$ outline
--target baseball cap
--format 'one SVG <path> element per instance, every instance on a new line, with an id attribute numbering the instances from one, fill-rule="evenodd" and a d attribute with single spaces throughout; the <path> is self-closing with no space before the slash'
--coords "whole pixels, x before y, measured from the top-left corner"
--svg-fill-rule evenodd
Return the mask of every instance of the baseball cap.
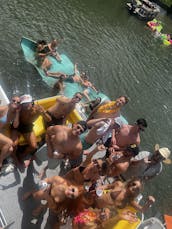
<path id="1" fill-rule="evenodd" d="M 24 94 L 26 95 L 22 95 L 20 98 L 20 104 L 28 103 L 32 102 L 32 96 L 28 94 Z"/>

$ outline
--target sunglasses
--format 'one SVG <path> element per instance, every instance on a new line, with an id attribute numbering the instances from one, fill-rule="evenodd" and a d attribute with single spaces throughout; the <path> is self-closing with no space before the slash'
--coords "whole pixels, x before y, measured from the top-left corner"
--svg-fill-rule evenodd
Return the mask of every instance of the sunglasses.
<path id="1" fill-rule="evenodd" d="M 21 101 L 12 100 L 13 105 L 14 104 L 18 104 L 19 106 L 20 102 Z"/>
<path id="2" fill-rule="evenodd" d="M 83 127 L 77 126 L 76 125 L 76 129 L 80 131 L 80 133 L 83 133 L 85 131 L 81 128 Z"/>
<path id="3" fill-rule="evenodd" d="M 82 98 L 80 98 L 80 97 L 76 95 L 76 96 L 73 97 L 77 99 L 80 101 Z"/>

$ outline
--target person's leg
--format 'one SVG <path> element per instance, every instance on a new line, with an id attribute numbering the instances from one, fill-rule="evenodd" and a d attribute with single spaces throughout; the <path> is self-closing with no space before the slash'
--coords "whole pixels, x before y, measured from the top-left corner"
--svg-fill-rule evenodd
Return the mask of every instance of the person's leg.
<path id="1" fill-rule="evenodd" d="M 0 169 L 2 166 L 3 160 L 11 154 L 12 154 L 13 150 L 13 141 L 9 138 L 2 134 L 0 134 L 0 152 L 1 150 L 0 155 Z"/>
<path id="2" fill-rule="evenodd" d="M 14 162 L 16 165 L 17 166 L 20 164 L 16 154 L 17 148 L 19 141 L 19 139 L 20 135 L 18 131 L 14 129 L 12 129 L 11 132 L 11 138 L 13 142 L 13 151 L 12 155 L 11 155 L 14 161 Z"/>
<path id="3" fill-rule="evenodd" d="M 51 67 L 52 63 L 50 62 L 48 58 L 45 58 L 43 62 L 42 63 L 41 67 L 43 70 L 47 70 Z"/>
<path id="4" fill-rule="evenodd" d="M 24 151 L 22 154 L 22 156 L 23 158 L 32 153 L 37 149 L 37 142 L 36 137 L 33 131 L 30 133 L 23 134 L 23 135 L 26 140 L 28 144 L 28 146 Z M 34 156 L 33 156 L 29 159 L 24 161 L 25 168 L 26 167 L 28 167 L 33 159 L 34 159 Z"/>
<path id="5" fill-rule="evenodd" d="M 55 136 L 54 134 L 53 127 L 50 126 L 47 130 L 46 136 L 47 150 L 48 157 L 53 158 L 54 147 L 53 146 L 52 141 Z"/>

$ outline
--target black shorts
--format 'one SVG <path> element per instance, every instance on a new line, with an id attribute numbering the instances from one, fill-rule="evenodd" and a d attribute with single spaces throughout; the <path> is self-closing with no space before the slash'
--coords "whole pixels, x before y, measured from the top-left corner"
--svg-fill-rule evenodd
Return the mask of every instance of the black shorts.
<path id="1" fill-rule="evenodd" d="M 16 128 L 16 130 L 23 134 L 30 133 L 33 131 L 33 125 L 34 127 L 33 123 L 29 124 L 19 124 L 18 128 Z"/>
<path id="2" fill-rule="evenodd" d="M 47 113 L 51 118 L 51 121 L 47 122 L 47 126 L 61 125 L 63 125 L 63 122 L 64 118 L 57 118 L 52 115 L 48 110 Z"/>

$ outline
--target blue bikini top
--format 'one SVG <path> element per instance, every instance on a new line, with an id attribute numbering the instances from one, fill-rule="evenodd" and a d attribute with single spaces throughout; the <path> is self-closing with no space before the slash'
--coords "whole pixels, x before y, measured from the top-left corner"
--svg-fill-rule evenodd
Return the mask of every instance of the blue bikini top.
<path id="1" fill-rule="evenodd" d="M 4 116 L 0 118 L 0 123 L 5 124 L 7 121 L 7 114 L 4 115 Z"/>

